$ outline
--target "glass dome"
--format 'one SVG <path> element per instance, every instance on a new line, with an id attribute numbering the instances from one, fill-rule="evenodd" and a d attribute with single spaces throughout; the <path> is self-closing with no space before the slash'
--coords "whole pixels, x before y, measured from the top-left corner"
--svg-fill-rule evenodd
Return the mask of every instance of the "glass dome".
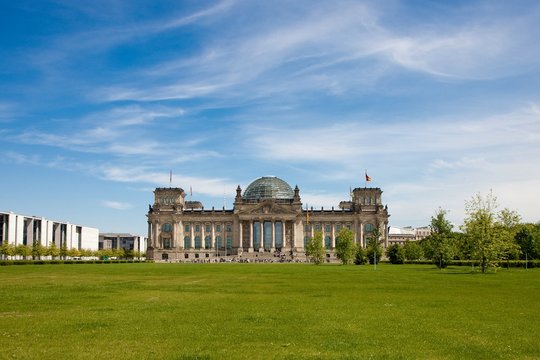
<path id="1" fill-rule="evenodd" d="M 246 189 L 244 193 L 243 198 L 247 200 L 272 199 L 294 199 L 294 192 L 288 183 L 279 178 L 271 176 L 265 176 L 267 177 L 262 177 L 252 182 Z"/>

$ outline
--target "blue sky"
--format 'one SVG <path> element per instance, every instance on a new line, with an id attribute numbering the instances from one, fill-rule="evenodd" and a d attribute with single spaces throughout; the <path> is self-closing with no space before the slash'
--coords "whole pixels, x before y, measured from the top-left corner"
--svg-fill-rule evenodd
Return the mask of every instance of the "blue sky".
<path id="1" fill-rule="evenodd" d="M 347 199 L 350 187 L 363 187 L 365 168 L 373 180 L 369 185 L 382 188 L 393 226 L 425 226 L 439 207 L 449 210 L 449 218 L 458 225 L 463 221 L 465 200 L 492 189 L 501 206 L 519 211 L 524 221 L 540 221 L 540 3 L 536 1 L 188 1 L 19 1 L 0 4 L 0 129 L 1 143 L 0 209 L 96 227 L 103 231 L 146 233 L 146 214 L 155 187 L 169 186 L 169 170 L 173 172 L 172 185 L 193 190 L 193 200 L 201 200 L 208 207 L 231 207 L 237 184 L 244 188 L 259 176 L 274 175 L 300 187 L 302 200 L 310 206 L 330 208 Z"/>

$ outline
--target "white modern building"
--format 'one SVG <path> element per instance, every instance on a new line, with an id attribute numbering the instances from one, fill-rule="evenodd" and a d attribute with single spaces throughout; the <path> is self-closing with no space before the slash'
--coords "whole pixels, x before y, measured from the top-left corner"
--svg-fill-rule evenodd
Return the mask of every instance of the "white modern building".
<path id="1" fill-rule="evenodd" d="M 147 247 L 147 238 L 142 236 L 129 234 L 130 233 L 100 233 L 99 236 L 99 249 L 119 249 L 130 250 L 136 252 L 145 252 Z"/>
<path id="2" fill-rule="evenodd" d="M 396 244 L 403 245 L 407 241 L 418 241 L 423 239 L 430 235 L 431 231 L 430 227 L 420 227 L 416 228 L 408 226 L 403 228 L 390 226 L 388 230 L 388 245 Z"/>
<path id="3" fill-rule="evenodd" d="M 40 242 L 43 247 L 50 247 L 53 243 L 59 248 L 65 245 L 69 249 L 79 249 L 98 250 L 99 229 L 73 224 L 68 222 L 54 221 L 42 217 L 21 215 L 10 212 L 0 212 L 0 245 L 6 242 L 15 246 L 20 245 L 26 245 L 31 246 L 36 242 Z"/>

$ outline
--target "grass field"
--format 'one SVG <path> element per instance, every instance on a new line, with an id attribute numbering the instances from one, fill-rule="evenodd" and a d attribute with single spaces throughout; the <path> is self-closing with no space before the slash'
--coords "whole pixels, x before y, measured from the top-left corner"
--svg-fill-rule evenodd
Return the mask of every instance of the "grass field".
<path id="1" fill-rule="evenodd" d="M 377 267 L 359 266 L 284 264 L 149 264 L 127 264 L 14 266 L 0 267 L 0 359 L 357 359 L 540 359 L 540 269 L 501 270 L 495 274 L 470 273 L 470 268 L 452 268 L 441 271 L 430 266 L 410 265 L 382 265 Z"/>

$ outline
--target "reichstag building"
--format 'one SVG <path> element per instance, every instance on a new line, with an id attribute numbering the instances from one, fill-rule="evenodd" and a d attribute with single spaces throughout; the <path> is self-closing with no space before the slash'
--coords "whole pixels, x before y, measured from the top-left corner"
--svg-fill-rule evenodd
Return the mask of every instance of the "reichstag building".
<path id="1" fill-rule="evenodd" d="M 352 191 L 348 200 L 342 201 L 336 209 L 316 209 L 303 207 L 298 186 L 293 189 L 289 184 L 277 177 L 261 177 L 250 184 L 244 191 L 238 185 L 233 209 L 206 209 L 199 201 L 185 201 L 186 193 L 182 188 L 156 188 L 154 192 L 154 204 L 149 206 L 148 217 L 148 241 L 147 258 L 159 261 L 194 261 L 195 259 L 213 261 L 217 258 L 229 257 L 257 260 L 279 258 L 283 260 L 305 260 L 305 245 L 317 230 L 322 232 L 328 260 L 334 260 L 334 250 L 336 243 L 336 234 L 345 227 L 354 231 L 356 243 L 363 247 L 373 229 L 378 228 L 386 245 L 389 213 L 387 207 L 382 205 L 381 188 L 356 188 Z"/>

